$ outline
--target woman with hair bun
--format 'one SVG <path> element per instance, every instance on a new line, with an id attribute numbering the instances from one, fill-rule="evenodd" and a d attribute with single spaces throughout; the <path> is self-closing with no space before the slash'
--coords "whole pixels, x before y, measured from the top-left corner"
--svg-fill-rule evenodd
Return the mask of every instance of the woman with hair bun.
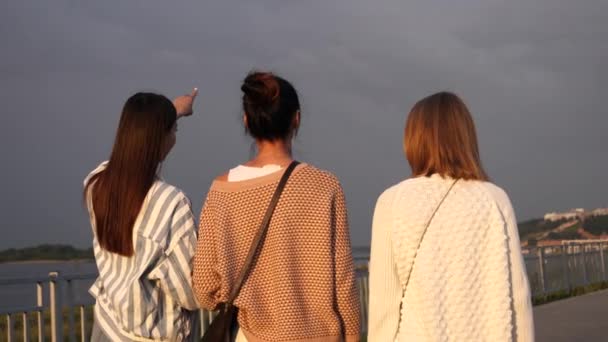
<path id="1" fill-rule="evenodd" d="M 211 310 L 222 309 L 233 293 L 237 293 L 232 303 L 238 310 L 238 322 L 235 326 L 233 340 L 242 341 L 358 341 L 360 326 L 359 304 L 351 250 L 345 198 L 339 181 L 333 174 L 305 163 L 294 163 L 292 156 L 292 142 L 300 124 L 300 104 L 296 90 L 288 81 L 271 73 L 263 72 L 251 72 L 242 83 L 243 122 L 247 132 L 255 141 L 257 152 L 254 158 L 232 169 L 214 180 L 204 203 L 199 226 L 199 240 L 194 260 L 193 281 L 196 296 L 202 307 Z M 288 177 L 266 229 L 260 240 L 256 238 L 275 192 L 284 174 Z M 252 249 L 254 254 L 249 264 L 247 256 Z M 244 269 L 242 287 L 237 288 Z M 254 243 L 260 241 L 256 249 Z"/>

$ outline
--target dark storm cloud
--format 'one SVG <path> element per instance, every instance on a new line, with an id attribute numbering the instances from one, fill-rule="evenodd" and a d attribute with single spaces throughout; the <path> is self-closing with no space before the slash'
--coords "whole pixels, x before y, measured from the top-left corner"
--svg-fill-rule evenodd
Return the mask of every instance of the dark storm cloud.
<path id="1" fill-rule="evenodd" d="M 576 3 L 564 0 L 464 1 L 310 1 L 302 2 L 268 1 L 177 2 L 155 1 L 8 1 L 0 3 L 0 80 L 3 109 L 1 136 L 4 234 L 0 248 L 47 242 L 63 242 L 86 246 L 91 236 L 81 200 L 81 180 L 92 167 L 108 156 L 122 103 L 134 91 L 151 90 L 174 96 L 198 85 L 201 91 L 196 115 L 180 123 L 179 142 L 164 168 L 165 178 L 186 190 L 198 211 L 212 177 L 248 157 L 251 146 L 240 125 L 239 82 L 251 68 L 272 69 L 293 82 L 302 95 L 303 125 L 296 144 L 297 157 L 333 171 L 339 176 L 347 193 L 354 245 L 369 244 L 369 231 L 375 199 L 384 188 L 410 175 L 401 148 L 403 125 L 408 108 L 421 97 L 438 90 L 452 90 L 463 96 L 475 115 L 484 163 L 495 182 L 508 190 L 520 219 L 541 216 L 545 211 L 582 207 L 608 206 L 606 134 L 608 119 L 604 104 L 608 74 L 603 64 L 608 52 L 607 2 L 600 0 L 588 0 Z"/>

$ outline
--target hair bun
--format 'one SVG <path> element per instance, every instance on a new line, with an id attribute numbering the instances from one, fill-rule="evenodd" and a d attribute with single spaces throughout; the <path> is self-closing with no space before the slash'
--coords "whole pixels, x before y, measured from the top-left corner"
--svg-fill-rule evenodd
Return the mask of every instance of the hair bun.
<path id="1" fill-rule="evenodd" d="M 280 87 L 278 81 L 272 73 L 255 72 L 247 76 L 241 88 L 241 89 L 245 95 L 245 100 L 252 105 L 256 106 L 265 107 L 275 104 L 280 95 Z"/>

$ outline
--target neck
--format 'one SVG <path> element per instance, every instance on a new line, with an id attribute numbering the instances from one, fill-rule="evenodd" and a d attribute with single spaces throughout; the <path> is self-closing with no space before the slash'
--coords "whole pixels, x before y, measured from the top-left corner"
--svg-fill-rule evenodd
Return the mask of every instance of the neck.
<path id="1" fill-rule="evenodd" d="M 257 149 L 257 153 L 256 157 L 247 163 L 250 166 L 261 166 L 269 164 L 275 164 L 283 166 L 288 165 L 292 161 L 291 148 L 291 142 L 280 140 L 275 141 L 256 141 Z"/>

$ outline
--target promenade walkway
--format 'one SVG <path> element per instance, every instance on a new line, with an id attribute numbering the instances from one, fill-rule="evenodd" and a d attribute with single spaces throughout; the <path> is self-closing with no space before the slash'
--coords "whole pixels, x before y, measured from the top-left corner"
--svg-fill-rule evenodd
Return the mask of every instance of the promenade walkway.
<path id="1" fill-rule="evenodd" d="M 558 301 L 543 305 L 534 308 L 534 314 L 536 334 L 536 340 L 539 342 L 562 342 L 580 341 L 585 342 L 604 341 L 608 341 L 608 290 L 604 290 L 589 294 Z"/>

